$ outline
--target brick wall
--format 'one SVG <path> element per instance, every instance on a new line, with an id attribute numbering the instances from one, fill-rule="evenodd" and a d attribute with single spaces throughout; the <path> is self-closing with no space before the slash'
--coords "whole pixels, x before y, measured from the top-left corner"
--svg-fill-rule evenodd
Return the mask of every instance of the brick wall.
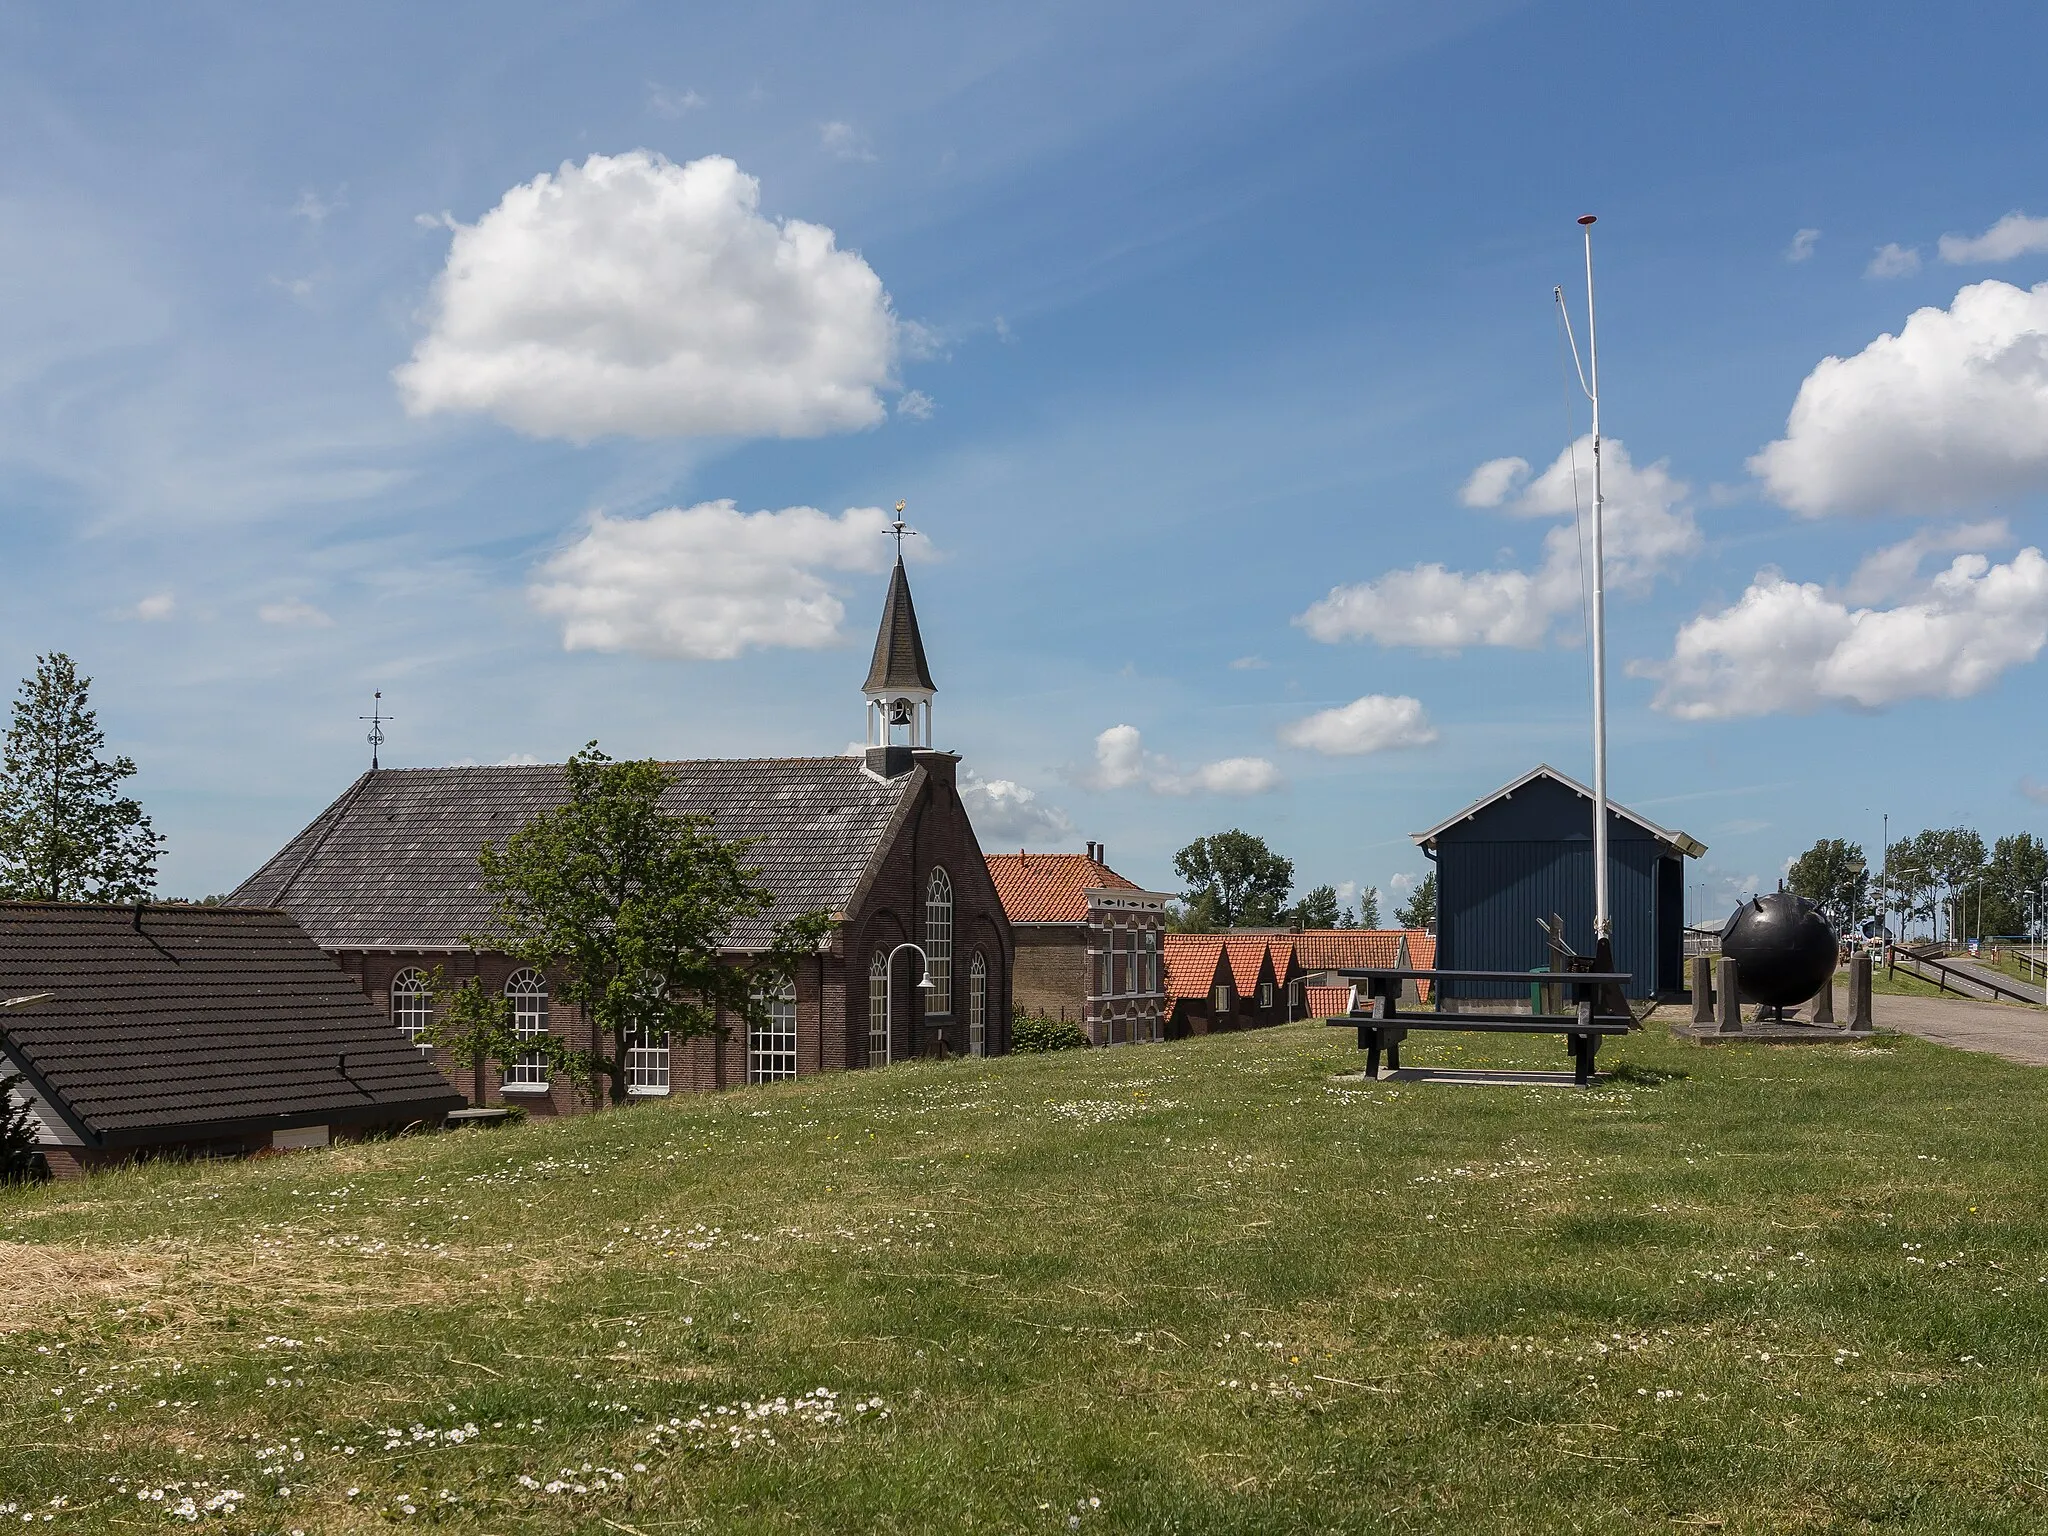
<path id="1" fill-rule="evenodd" d="M 1024 926 L 1014 929 L 1016 950 L 1014 1004 L 1018 1012 L 1040 1013 L 1079 1022 L 1086 1014 L 1091 985 L 1091 964 L 1089 931 L 1086 923 L 1054 926 Z"/>

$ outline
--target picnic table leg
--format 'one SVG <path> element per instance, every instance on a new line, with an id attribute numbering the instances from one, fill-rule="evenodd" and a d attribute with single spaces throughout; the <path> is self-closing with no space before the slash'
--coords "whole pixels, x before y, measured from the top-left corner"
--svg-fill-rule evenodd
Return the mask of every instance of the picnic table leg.
<path id="1" fill-rule="evenodd" d="M 1369 1082 L 1378 1080 L 1381 1049 L 1381 1033 L 1378 1028 L 1360 1030 L 1361 1040 L 1367 1043 L 1368 1061 L 1366 1076 Z"/>
<path id="2" fill-rule="evenodd" d="M 1571 1037 L 1575 1066 L 1575 1085 L 1583 1087 L 1590 1086 L 1600 1037 L 1594 1034 L 1576 1034 Z"/>

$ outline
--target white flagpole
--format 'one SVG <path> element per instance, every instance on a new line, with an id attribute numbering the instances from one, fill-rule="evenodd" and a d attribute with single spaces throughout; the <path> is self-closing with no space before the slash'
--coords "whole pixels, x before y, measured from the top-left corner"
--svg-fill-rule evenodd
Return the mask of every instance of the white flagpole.
<path id="1" fill-rule="evenodd" d="M 1588 310 L 1588 358 L 1590 383 L 1594 487 L 1593 518 L 1592 650 L 1594 733 L 1594 786 L 1595 942 L 1611 939 L 1612 919 L 1610 903 L 1605 679 L 1606 647 L 1604 612 L 1604 515 L 1598 369 L 1591 236 L 1596 216 L 1588 214 L 1578 218 L 1584 235 Z"/>

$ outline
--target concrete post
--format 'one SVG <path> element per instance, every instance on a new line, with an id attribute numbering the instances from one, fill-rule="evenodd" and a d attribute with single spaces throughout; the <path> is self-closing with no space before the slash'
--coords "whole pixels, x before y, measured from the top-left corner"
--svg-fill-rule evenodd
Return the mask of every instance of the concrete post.
<path id="1" fill-rule="evenodd" d="M 1711 958 L 1705 955 L 1696 955 L 1690 961 L 1692 1010 L 1691 1023 L 1695 1025 L 1706 1025 L 1714 1022 L 1712 977 L 1713 965 Z"/>
<path id="2" fill-rule="evenodd" d="M 1818 992 L 1813 1000 L 1813 1008 L 1810 1022 L 1816 1025 L 1834 1025 L 1836 1021 L 1833 1002 L 1833 979 L 1832 974 Z"/>
<path id="3" fill-rule="evenodd" d="M 1867 1034 L 1874 1032 L 1873 995 L 1873 970 L 1871 957 L 1866 949 L 1859 948 L 1851 959 L 1848 1003 L 1849 1009 L 1848 1027 L 1851 1032 Z"/>
<path id="4" fill-rule="evenodd" d="M 1725 956 L 1718 961 L 1715 991 L 1715 1026 L 1718 1032 L 1726 1033 L 1742 1032 L 1739 992 L 1734 961 Z"/>

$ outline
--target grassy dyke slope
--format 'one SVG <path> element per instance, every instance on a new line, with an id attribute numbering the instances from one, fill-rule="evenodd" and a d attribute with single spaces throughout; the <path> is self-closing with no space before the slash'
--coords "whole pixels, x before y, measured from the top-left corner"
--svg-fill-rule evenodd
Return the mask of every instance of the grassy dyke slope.
<path id="1" fill-rule="evenodd" d="M 134 1169 L 78 1185 L 0 1192 L 0 1521 L 56 1531 L 359 1532 L 415 1524 L 494 1532 L 1081 1531 L 2036 1531 L 2048 1525 L 2048 1264 L 2039 1072 L 1889 1036 L 1866 1048 L 1678 1047 L 1655 1026 L 1603 1055 L 1616 1073 L 1594 1091 L 1361 1083 L 1349 1033 L 1310 1026 L 1117 1051 L 899 1067 L 651 1105 L 583 1120 L 336 1149 L 245 1164 Z M 1562 1065 L 1554 1041 L 1472 1044 L 1439 1035 L 1410 1042 L 1415 1062 Z"/>

